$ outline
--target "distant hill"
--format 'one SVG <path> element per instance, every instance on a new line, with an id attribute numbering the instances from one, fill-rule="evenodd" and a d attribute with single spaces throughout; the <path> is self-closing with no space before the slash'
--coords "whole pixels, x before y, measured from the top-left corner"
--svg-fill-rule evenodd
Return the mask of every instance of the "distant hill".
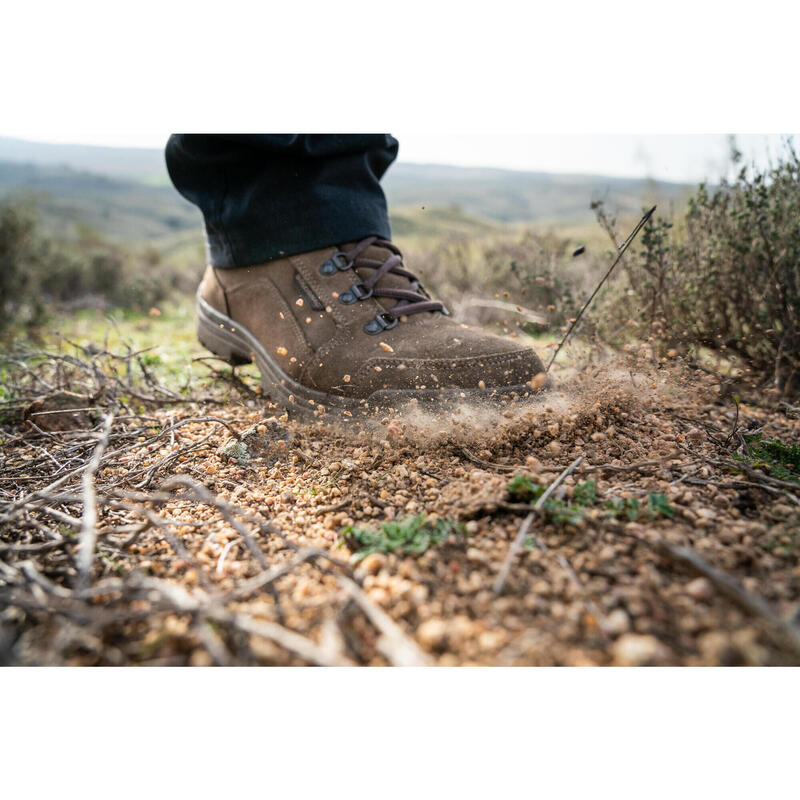
<path id="1" fill-rule="evenodd" d="M 184 199 L 170 186 L 154 186 L 88 172 L 80 172 L 65 166 L 44 166 L 0 161 L 0 200 L 13 196 L 34 200 L 47 228 L 56 233 L 67 234 L 77 225 L 91 228 L 109 237 L 121 240 L 151 240 L 180 231 L 198 228 L 201 219 L 199 211 Z"/>
<path id="2" fill-rule="evenodd" d="M 70 144 L 55 144 L 0 137 L 0 161 L 31 164 L 46 167 L 68 167 L 75 171 L 95 173 L 139 182 L 169 184 L 163 150 L 152 148 L 125 148 Z"/>
<path id="3" fill-rule="evenodd" d="M 650 202 L 681 205 L 691 189 L 688 185 L 635 179 L 402 163 L 395 163 L 383 179 L 397 236 L 430 235 L 448 230 L 477 232 L 494 227 L 496 223 L 582 224 L 592 220 L 591 200 L 605 198 L 612 212 L 630 216 Z M 49 228 L 64 232 L 80 224 L 121 240 L 155 240 L 199 228 L 200 213 L 180 196 L 169 184 L 162 150 L 47 144 L 0 137 L 0 198 L 23 194 L 33 194 Z"/>
<path id="4" fill-rule="evenodd" d="M 383 181 L 390 205 L 456 206 L 466 213 L 501 222 L 585 222 L 594 218 L 589 204 L 595 199 L 607 199 L 611 210 L 623 214 L 635 214 L 646 204 L 655 202 L 682 205 L 694 187 L 690 185 L 637 179 L 588 175 L 527 172 L 511 170 L 397 163 L 391 167 Z"/>

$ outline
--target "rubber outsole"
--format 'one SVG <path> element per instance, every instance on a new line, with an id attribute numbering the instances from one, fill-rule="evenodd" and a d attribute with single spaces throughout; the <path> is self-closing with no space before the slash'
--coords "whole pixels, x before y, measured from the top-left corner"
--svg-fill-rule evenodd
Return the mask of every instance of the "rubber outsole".
<path id="1" fill-rule="evenodd" d="M 377 413 L 396 412 L 415 406 L 438 411 L 466 403 L 493 404 L 531 397 L 549 387 L 549 380 L 537 393 L 526 384 L 494 388 L 476 389 L 445 388 L 437 390 L 412 390 L 390 389 L 380 390 L 363 399 L 344 397 L 314 390 L 295 381 L 286 374 L 253 335 L 245 328 L 212 307 L 204 300 L 198 291 L 196 298 L 196 329 L 199 342 L 214 354 L 234 365 L 254 362 L 261 373 L 265 396 L 287 410 L 305 418 L 327 416 L 352 418 L 373 416 Z"/>

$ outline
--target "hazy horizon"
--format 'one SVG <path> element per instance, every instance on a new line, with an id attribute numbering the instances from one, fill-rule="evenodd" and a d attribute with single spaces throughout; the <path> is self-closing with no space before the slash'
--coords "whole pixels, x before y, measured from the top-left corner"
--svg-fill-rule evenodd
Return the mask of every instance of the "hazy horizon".
<path id="1" fill-rule="evenodd" d="M 461 167 L 494 168 L 523 171 L 610 176 L 680 182 L 714 181 L 729 173 L 729 134 L 562 134 L 401 134 L 395 134 L 400 141 L 399 162 L 414 164 L 436 164 Z M 47 144 L 124 148 L 161 149 L 168 135 L 160 133 L 98 133 L 50 132 L 44 137 L 26 132 L 0 131 L 0 136 Z M 746 161 L 763 166 L 781 150 L 784 134 L 734 134 Z M 800 135 L 787 134 L 796 143 Z"/>

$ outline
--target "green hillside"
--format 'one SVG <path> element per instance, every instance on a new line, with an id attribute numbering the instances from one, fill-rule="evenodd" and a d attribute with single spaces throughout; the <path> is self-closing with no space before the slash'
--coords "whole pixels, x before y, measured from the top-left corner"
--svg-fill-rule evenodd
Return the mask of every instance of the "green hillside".
<path id="1" fill-rule="evenodd" d="M 46 166 L 0 161 L 0 199 L 19 198 L 34 202 L 46 227 L 54 233 L 69 234 L 77 226 L 88 227 L 106 236 L 123 241 L 138 240 L 152 240 L 184 230 L 198 228 L 200 213 L 169 186 L 154 186 L 95 173 L 83 172 L 64 166 Z"/>

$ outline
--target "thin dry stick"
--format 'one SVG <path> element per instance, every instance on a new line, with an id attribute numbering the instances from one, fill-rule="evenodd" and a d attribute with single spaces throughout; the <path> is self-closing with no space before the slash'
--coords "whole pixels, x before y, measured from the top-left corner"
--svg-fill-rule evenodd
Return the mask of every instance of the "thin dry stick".
<path id="1" fill-rule="evenodd" d="M 640 230 L 650 218 L 656 209 L 656 206 L 654 206 L 646 212 L 628 237 L 619 248 L 617 256 L 606 273 L 582 307 L 555 349 L 545 371 L 548 372 L 559 352 L 579 322 L 587 308 L 592 302 L 599 291 L 609 277 Z"/>
<path id="2" fill-rule="evenodd" d="M 265 570 L 259 574 L 245 581 L 229 592 L 225 597 L 226 602 L 244 599 L 250 595 L 271 585 L 279 578 L 289 573 L 298 566 L 306 562 L 320 557 L 332 560 L 331 556 L 324 550 L 320 548 L 306 548 L 298 550 L 294 558 L 278 566 Z"/>
<path id="3" fill-rule="evenodd" d="M 210 612 L 209 617 L 221 623 L 228 623 L 241 631 L 273 641 L 285 649 L 298 655 L 311 663 L 321 666 L 353 666 L 353 662 L 341 655 L 330 654 L 329 648 L 321 647 L 311 640 L 276 623 L 265 621 L 256 620 L 244 614 L 236 614 L 229 618 L 227 614 L 218 615 Z"/>
<path id="4" fill-rule="evenodd" d="M 781 618 L 764 599 L 748 592 L 736 579 L 705 561 L 699 554 L 690 549 L 674 545 L 660 538 L 655 543 L 656 547 L 672 560 L 685 566 L 696 573 L 708 579 L 717 590 L 741 609 L 752 616 L 765 622 L 774 639 L 778 636 L 779 644 L 788 644 L 791 649 L 800 655 L 800 628 Z M 647 540 L 641 537 L 635 537 L 640 541 L 650 544 Z"/>
<path id="5" fill-rule="evenodd" d="M 82 477 L 83 502 L 84 506 L 77 550 L 76 563 L 78 572 L 77 581 L 77 587 L 79 591 L 86 588 L 89 583 L 97 536 L 97 517 L 96 494 L 94 482 L 94 476 L 108 444 L 108 439 L 113 419 L 113 414 L 104 415 L 103 425 L 97 445 Z"/>
<path id="6" fill-rule="evenodd" d="M 505 465 L 486 461 L 478 457 L 465 447 L 460 447 L 461 451 L 467 459 L 480 466 L 500 471 L 509 472 L 515 471 L 519 469 L 524 469 L 524 466 L 520 465 L 516 466 L 512 465 Z"/>
<path id="7" fill-rule="evenodd" d="M 161 484 L 161 488 L 167 489 L 179 486 L 189 489 L 199 501 L 215 508 L 219 511 L 225 521 L 233 527 L 242 537 L 251 553 L 258 562 L 262 569 L 266 569 L 268 565 L 260 548 L 246 527 L 239 522 L 233 515 L 239 512 L 236 507 L 217 497 L 204 486 L 182 475 L 178 475 L 170 478 Z"/>
<path id="8" fill-rule="evenodd" d="M 530 514 L 526 517 L 521 526 L 518 533 L 511 546 L 493 587 L 494 595 L 499 595 L 502 591 L 511 569 L 514 559 L 522 547 L 526 536 L 535 516 L 558 487 L 582 462 L 584 457 L 579 456 L 555 479 L 535 503 Z"/>
<path id="9" fill-rule="evenodd" d="M 641 471 L 642 469 L 664 465 L 671 461 L 676 460 L 676 456 L 668 456 L 664 458 L 633 463 L 617 465 L 611 464 L 605 464 L 588 466 L 583 469 L 584 473 L 597 471 L 612 472 Z M 683 464 L 675 466 L 680 466 L 684 467 L 689 465 Z"/>
<path id="10" fill-rule="evenodd" d="M 351 498 L 347 497 L 338 502 L 333 504 L 321 506 L 312 509 L 312 513 L 315 515 L 319 515 L 339 510 L 347 506 L 351 502 Z"/>
<path id="11" fill-rule="evenodd" d="M 337 581 L 347 592 L 354 602 L 358 604 L 372 623 L 382 634 L 376 643 L 377 648 L 389 661 L 393 666 L 431 666 L 431 660 L 385 611 L 372 601 L 354 581 L 342 575 L 337 575 Z"/>
<path id="12" fill-rule="evenodd" d="M 113 579 L 104 582 L 104 590 L 111 591 L 127 589 L 158 593 L 163 605 L 178 613 L 196 614 L 199 619 L 208 618 L 224 626 L 230 626 L 246 633 L 268 639 L 311 663 L 323 666 L 334 666 L 353 665 L 343 656 L 332 657 L 328 651 L 309 639 L 276 623 L 256 620 L 245 613 L 231 613 L 218 603 L 219 598 L 210 596 L 202 590 L 190 593 L 181 586 L 164 580 L 143 576 L 136 576 L 125 580 Z"/>

